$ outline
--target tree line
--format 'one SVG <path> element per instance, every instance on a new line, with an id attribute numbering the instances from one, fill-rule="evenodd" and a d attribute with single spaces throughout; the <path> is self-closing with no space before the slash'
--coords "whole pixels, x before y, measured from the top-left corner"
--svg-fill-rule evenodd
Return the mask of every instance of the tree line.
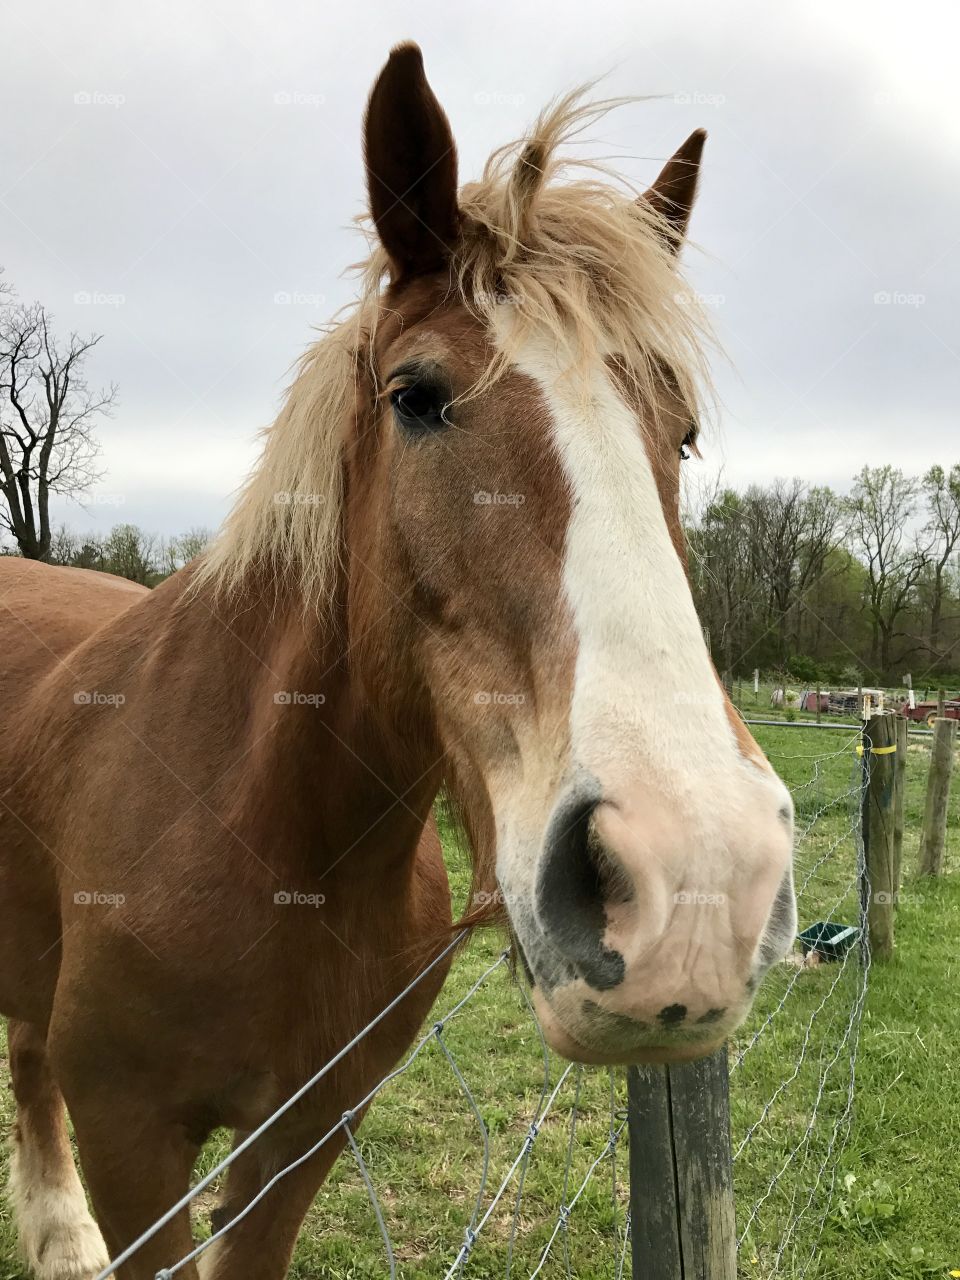
<path id="1" fill-rule="evenodd" d="M 799 680 L 897 682 L 907 669 L 945 678 L 960 667 L 960 463 L 913 477 L 890 465 L 864 466 L 846 495 L 795 478 L 739 490 L 718 484 L 692 501 L 686 519 L 693 593 L 716 666 L 733 677 L 757 668 L 789 671 Z M 86 362 L 101 340 L 99 334 L 57 336 L 51 315 L 41 303 L 23 304 L 0 279 L 0 531 L 10 539 L 1 549 L 31 558 L 112 572 L 149 585 L 179 568 L 204 548 L 210 531 L 195 528 L 178 538 L 161 539 L 128 524 L 118 524 L 105 537 L 81 536 L 51 524 L 50 501 L 55 494 L 80 500 L 102 476 L 96 430 L 115 407 L 117 388 L 93 389 L 86 378 Z"/>
<path id="2" fill-rule="evenodd" d="M 906 671 L 944 678 L 960 669 L 960 463 L 947 468 L 936 466 L 916 477 L 890 465 L 864 466 L 845 495 L 795 479 L 737 489 L 720 486 L 693 499 L 686 520 L 692 585 L 697 606 L 718 669 L 742 677 L 755 668 L 786 670 L 798 679 L 898 684 Z"/>
<path id="3" fill-rule="evenodd" d="M 183 567 L 202 552 L 212 537 L 212 531 L 204 527 L 193 527 L 180 536 L 164 537 L 146 532 L 133 523 L 119 523 L 103 536 L 91 533 L 80 535 L 62 524 L 53 531 L 46 560 L 51 563 L 115 574 L 147 586 L 152 586 Z"/>

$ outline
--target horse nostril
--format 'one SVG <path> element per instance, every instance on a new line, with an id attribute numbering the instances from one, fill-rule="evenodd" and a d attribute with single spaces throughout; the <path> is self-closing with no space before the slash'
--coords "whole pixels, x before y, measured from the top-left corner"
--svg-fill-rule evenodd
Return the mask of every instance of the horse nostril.
<path id="1" fill-rule="evenodd" d="M 625 969 L 623 955 L 602 943 L 606 924 L 606 906 L 613 898 L 624 894 L 623 875 L 608 859 L 591 833 L 591 820 L 600 798 L 596 793 L 579 791 L 558 806 L 549 825 L 536 884 L 536 910 L 538 921 L 551 942 L 575 967 L 581 977 L 596 990 L 608 990 L 622 983 Z"/>

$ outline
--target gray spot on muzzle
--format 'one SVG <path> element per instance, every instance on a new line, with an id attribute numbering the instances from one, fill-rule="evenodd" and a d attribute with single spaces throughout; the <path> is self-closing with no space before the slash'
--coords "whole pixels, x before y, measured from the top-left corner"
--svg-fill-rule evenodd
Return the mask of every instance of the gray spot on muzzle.
<path id="1" fill-rule="evenodd" d="M 607 880 L 597 857 L 590 847 L 590 821 L 600 798 L 599 786 L 591 778 L 588 784 L 580 782 L 557 807 L 549 824 L 535 890 L 537 920 L 549 946 L 556 948 L 587 984 L 599 991 L 611 990 L 623 981 L 626 966 L 621 953 L 606 946 L 602 940 L 606 925 Z"/>
<path id="2" fill-rule="evenodd" d="M 727 1011 L 725 1007 L 718 1007 L 709 1009 L 695 1020 L 697 1025 L 709 1025 L 714 1023 L 723 1018 Z"/>
<path id="3" fill-rule="evenodd" d="M 605 1030 L 613 1029 L 622 1034 L 631 1035 L 650 1030 L 649 1024 L 628 1015 L 607 1010 L 592 1000 L 583 1000 L 581 1008 L 584 1016 L 592 1026 L 601 1028 Z"/>

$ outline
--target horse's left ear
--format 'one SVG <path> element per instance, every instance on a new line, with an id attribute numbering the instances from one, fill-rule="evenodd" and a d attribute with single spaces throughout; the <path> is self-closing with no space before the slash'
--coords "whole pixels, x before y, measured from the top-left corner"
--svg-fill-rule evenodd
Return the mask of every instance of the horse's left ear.
<path id="1" fill-rule="evenodd" d="M 684 240 L 696 193 L 703 147 L 707 136 L 705 130 L 697 129 L 667 162 L 655 182 L 639 199 L 649 205 L 664 219 L 671 248 L 678 252 Z"/>
<path id="2" fill-rule="evenodd" d="M 459 231 L 456 148 L 449 123 L 426 78 L 419 46 L 406 42 L 393 49 L 371 92 L 364 123 L 364 145 L 370 208 L 380 239 L 390 258 L 395 280 L 440 269 L 445 264 Z"/>

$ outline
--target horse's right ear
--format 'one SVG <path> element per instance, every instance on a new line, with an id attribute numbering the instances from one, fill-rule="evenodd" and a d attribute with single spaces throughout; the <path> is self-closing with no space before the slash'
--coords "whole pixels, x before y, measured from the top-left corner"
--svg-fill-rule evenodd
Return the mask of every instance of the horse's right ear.
<path id="1" fill-rule="evenodd" d="M 392 262 L 394 281 L 443 268 L 459 231 L 456 149 L 448 120 L 427 81 L 420 48 L 411 42 L 396 46 L 375 83 L 368 104 L 364 126 L 364 146 L 370 207 L 378 235 Z"/>

